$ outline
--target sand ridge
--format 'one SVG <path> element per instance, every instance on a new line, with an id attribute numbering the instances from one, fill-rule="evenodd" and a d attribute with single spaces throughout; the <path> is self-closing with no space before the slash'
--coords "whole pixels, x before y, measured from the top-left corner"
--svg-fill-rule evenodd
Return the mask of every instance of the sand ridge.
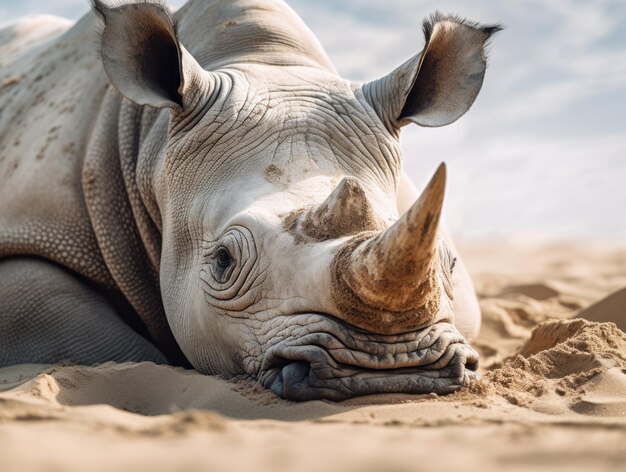
<path id="1" fill-rule="evenodd" d="M 626 319 L 623 289 L 626 285 L 626 249 L 581 247 L 573 245 L 514 247 L 503 245 L 464 248 L 477 285 L 485 320 L 476 345 L 482 355 L 482 378 L 454 395 L 390 395 L 359 398 L 339 403 L 320 401 L 297 403 L 285 402 L 255 385 L 231 382 L 181 369 L 151 364 L 106 364 L 99 366 L 17 366 L 0 369 L 0 455 L 4 470 L 135 470 L 148 467 L 152 470 L 346 470 L 350 471 L 463 469 L 498 470 L 526 470 L 540 466 L 554 470 L 616 470 L 626 459 L 626 334 L 618 328 Z"/>

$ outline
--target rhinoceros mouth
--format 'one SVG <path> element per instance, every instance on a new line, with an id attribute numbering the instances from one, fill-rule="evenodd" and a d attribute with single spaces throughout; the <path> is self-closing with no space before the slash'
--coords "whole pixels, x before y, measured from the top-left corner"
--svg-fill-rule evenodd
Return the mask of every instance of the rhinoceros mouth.
<path id="1" fill-rule="evenodd" d="M 448 323 L 438 323 L 415 332 L 398 335 L 376 335 L 357 330 L 329 319 L 321 330 L 286 339 L 269 348 L 265 354 L 259 378 L 261 384 L 282 398 L 294 401 L 317 400 L 321 399 L 339 401 L 358 396 L 385 393 L 418 394 L 430 393 L 445 394 L 454 392 L 477 377 L 478 355 L 468 344 L 454 326 Z"/>

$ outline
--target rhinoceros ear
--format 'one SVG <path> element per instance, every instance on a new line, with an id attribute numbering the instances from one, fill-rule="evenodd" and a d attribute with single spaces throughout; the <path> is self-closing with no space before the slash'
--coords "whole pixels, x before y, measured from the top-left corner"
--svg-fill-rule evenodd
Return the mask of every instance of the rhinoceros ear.
<path id="1" fill-rule="evenodd" d="M 110 82 L 122 94 L 139 105 L 148 105 L 153 107 L 183 109 L 185 96 L 204 71 L 184 48 L 179 40 L 175 24 L 166 7 L 159 2 L 142 0 L 141 2 L 110 5 L 101 0 L 92 0 L 93 8 L 105 22 L 101 37 L 101 54 L 104 67 Z"/>
<path id="2" fill-rule="evenodd" d="M 434 13 L 423 25 L 426 44 L 422 52 L 410 59 L 388 75 L 363 86 L 364 95 L 388 127 L 394 130 L 411 122 L 421 126 L 434 127 L 447 125 L 457 120 L 470 108 L 481 88 L 486 68 L 485 45 L 488 39 L 496 32 L 501 30 L 501 26 L 480 26 L 455 17 Z"/>

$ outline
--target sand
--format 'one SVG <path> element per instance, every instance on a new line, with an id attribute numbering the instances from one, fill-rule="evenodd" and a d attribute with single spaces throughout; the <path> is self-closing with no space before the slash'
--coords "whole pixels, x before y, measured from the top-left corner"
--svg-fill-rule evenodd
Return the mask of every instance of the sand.
<path id="1" fill-rule="evenodd" d="M 451 396 L 374 396 L 341 403 L 319 402 L 289 403 L 250 385 L 231 383 L 189 371 L 150 364 L 108 364 L 95 367 L 65 366 L 18 366 L 0 369 L 0 471 L 169 470 L 328 471 L 499 470 L 626 470 L 626 333 L 626 295 L 626 247 L 565 244 L 502 243 L 461 246 L 475 279 L 484 314 L 483 328 L 475 344 L 482 355 L 482 379 Z"/>

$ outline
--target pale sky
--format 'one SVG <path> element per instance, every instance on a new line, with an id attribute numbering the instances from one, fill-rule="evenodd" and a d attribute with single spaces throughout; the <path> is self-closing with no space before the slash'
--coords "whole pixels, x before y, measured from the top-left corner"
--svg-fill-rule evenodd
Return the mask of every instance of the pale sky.
<path id="1" fill-rule="evenodd" d="M 421 22 L 433 9 L 456 13 L 482 23 L 502 22 L 507 28 L 492 41 L 489 66 L 481 94 L 470 111 L 455 124 L 437 130 L 410 126 L 403 129 L 402 143 L 407 171 L 419 185 L 425 183 L 440 161 L 447 161 L 450 175 L 446 205 L 446 222 L 453 231 L 466 239 L 498 236 L 576 238 L 626 239 L 626 1 L 620 0 L 439 0 L 287 0 L 317 35 L 342 76 L 362 82 L 384 75 L 423 47 Z M 0 26 L 26 14 L 49 13 L 77 20 L 88 8 L 88 0 L 0 0 Z M 169 1 L 175 8 L 185 2 Z"/>

